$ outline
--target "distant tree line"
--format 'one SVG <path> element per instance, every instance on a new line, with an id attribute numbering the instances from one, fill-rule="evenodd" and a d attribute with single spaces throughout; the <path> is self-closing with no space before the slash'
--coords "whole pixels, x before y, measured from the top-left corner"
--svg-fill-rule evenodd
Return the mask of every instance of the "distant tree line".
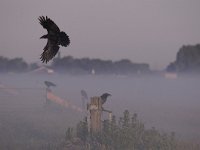
<path id="1" fill-rule="evenodd" d="M 80 59 L 73 58 L 72 56 L 65 56 L 67 57 L 59 58 L 55 58 L 53 61 L 52 65 L 51 65 L 53 69 L 57 71 L 74 73 L 83 74 L 91 74 L 91 72 L 95 73 L 96 74 L 129 74 L 142 73 L 146 73 L 150 71 L 149 66 L 148 64 L 142 63 L 134 63 L 127 59 L 123 59 L 118 61 L 105 60 L 97 59 L 84 58 Z"/>
<path id="2" fill-rule="evenodd" d="M 142 73 L 146 73 L 150 71 L 149 66 L 148 64 L 142 63 L 141 64 L 137 63 L 133 63 L 129 60 L 128 59 L 124 59 L 117 61 L 114 62 L 110 60 L 93 59 L 87 58 L 82 58 L 78 59 L 71 56 L 67 56 L 60 58 L 61 57 L 54 58 L 52 63 L 47 67 L 50 68 L 57 72 L 63 73 L 76 74 L 89 74 L 93 73 L 98 74 L 129 74 Z M 10 72 L 17 72 L 15 73 L 26 72 L 31 71 L 40 67 L 37 63 L 33 63 L 29 64 L 22 59 L 24 58 L 15 58 L 11 59 L 1 56 L 0 57 L 0 72 L 5 72 L 3 73 Z"/>
<path id="3" fill-rule="evenodd" d="M 176 60 L 168 65 L 166 69 L 167 71 L 172 72 L 179 72 L 183 73 L 190 72 L 195 72 L 200 73 L 200 44 L 196 44 L 198 45 L 192 45 L 182 46 L 179 51 L 178 51 L 176 56 Z"/>
<path id="4" fill-rule="evenodd" d="M 33 63 L 29 64 L 22 59 L 24 58 L 15 58 L 11 59 L 1 56 L 0 57 L 0 72 L 2 73 L 13 72 L 17 73 L 26 72 L 32 70 L 33 70 L 39 67 L 36 63 Z"/>

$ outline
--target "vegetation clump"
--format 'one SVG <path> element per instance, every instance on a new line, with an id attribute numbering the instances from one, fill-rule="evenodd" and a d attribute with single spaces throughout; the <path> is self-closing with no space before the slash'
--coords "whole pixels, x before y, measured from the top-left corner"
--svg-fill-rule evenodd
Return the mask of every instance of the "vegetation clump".
<path id="1" fill-rule="evenodd" d="M 104 120 L 102 124 L 102 131 L 99 133 L 89 133 L 88 130 L 88 124 L 86 118 L 84 121 L 80 121 L 77 125 L 76 131 L 76 135 L 73 131 L 73 129 L 69 128 L 66 133 L 66 139 L 68 142 L 74 140 L 72 139 L 76 139 L 76 141 L 81 140 L 80 145 L 82 145 L 82 148 L 94 150 L 150 150 L 176 150 L 177 146 L 175 137 L 175 133 L 173 131 L 171 134 L 163 133 L 160 132 L 153 127 L 150 129 L 145 128 L 145 124 L 140 121 L 139 122 L 138 116 L 136 113 L 132 115 L 130 115 L 129 111 L 125 110 L 122 117 L 121 117 L 117 120 L 115 116 L 113 116 L 111 121 L 107 120 Z M 78 143 L 76 143 L 77 147 Z"/>

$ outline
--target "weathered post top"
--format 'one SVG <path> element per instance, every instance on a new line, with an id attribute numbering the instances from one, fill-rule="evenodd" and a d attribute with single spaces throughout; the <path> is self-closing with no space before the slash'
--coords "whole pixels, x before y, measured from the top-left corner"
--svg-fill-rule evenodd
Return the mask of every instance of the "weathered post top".
<path id="1" fill-rule="evenodd" d="M 90 109 L 96 109 L 97 110 L 102 109 L 102 105 L 101 98 L 99 97 L 91 97 L 91 106 L 94 107 Z"/>

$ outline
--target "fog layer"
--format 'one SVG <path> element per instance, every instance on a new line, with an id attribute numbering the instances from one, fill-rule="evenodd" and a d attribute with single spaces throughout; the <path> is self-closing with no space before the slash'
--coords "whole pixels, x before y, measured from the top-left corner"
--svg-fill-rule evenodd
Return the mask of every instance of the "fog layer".
<path id="1" fill-rule="evenodd" d="M 71 108 L 67 108 L 57 105 L 53 108 L 45 105 L 46 97 L 44 81 L 47 80 L 56 84 L 57 86 L 52 88 L 52 92 L 58 96 L 76 106 L 82 107 L 81 96 L 80 90 L 84 89 L 87 93 L 89 97 L 98 96 L 106 92 L 113 94 L 108 99 L 104 106 L 107 110 L 112 110 L 115 115 L 121 115 L 124 110 L 127 109 L 132 113 L 137 113 L 139 117 L 145 124 L 149 128 L 153 126 L 162 131 L 175 131 L 178 137 L 193 139 L 200 139 L 200 109 L 200 103 L 199 99 L 200 95 L 200 83 L 199 79 L 189 78 L 166 79 L 163 77 L 147 77 L 143 78 L 137 77 L 115 76 L 76 76 L 76 77 L 61 75 L 43 75 L 39 76 L 35 75 L 17 75 L 11 74 L 9 75 L 0 75 L 1 88 L 0 89 L 0 138 L 1 144 L 9 144 L 6 142 L 11 140 L 16 143 L 21 141 L 26 142 L 31 139 L 37 143 L 37 140 L 52 141 L 58 140 L 64 138 L 67 127 L 72 126 L 84 117 L 84 113 L 77 112 Z M 104 118 L 106 118 L 108 114 L 103 114 Z"/>

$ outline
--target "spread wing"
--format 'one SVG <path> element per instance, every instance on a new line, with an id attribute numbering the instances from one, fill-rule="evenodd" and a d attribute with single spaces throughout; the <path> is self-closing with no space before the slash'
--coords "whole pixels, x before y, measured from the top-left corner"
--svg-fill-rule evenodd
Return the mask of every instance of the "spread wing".
<path id="1" fill-rule="evenodd" d="M 49 39 L 48 40 L 48 41 L 45 47 L 44 48 L 44 52 L 42 53 L 40 58 L 43 63 L 46 62 L 46 63 L 54 57 L 57 53 L 59 49 L 59 46 L 53 41 Z"/>
<path id="2" fill-rule="evenodd" d="M 68 35 L 64 32 L 62 32 L 64 31 L 60 32 L 59 37 L 59 43 L 61 46 L 65 46 L 66 47 L 70 44 L 70 40 Z"/>
<path id="3" fill-rule="evenodd" d="M 43 27 L 43 28 L 47 29 L 48 33 L 50 34 L 54 34 L 60 32 L 60 30 L 58 26 L 49 18 L 46 16 L 47 17 L 42 16 L 41 15 L 38 19 L 40 23 Z"/>
<path id="4" fill-rule="evenodd" d="M 54 57 L 57 53 L 59 49 L 59 46 L 57 45 L 65 46 L 65 47 L 69 45 L 70 44 L 70 40 L 68 36 L 65 32 L 60 32 L 60 30 L 58 26 L 49 18 L 48 17 L 40 16 L 38 19 L 40 24 L 44 27 L 43 28 L 47 29 L 48 33 L 48 34 L 41 37 L 42 38 L 48 39 L 46 46 L 44 47 L 44 51 L 41 55 L 41 59 L 43 63 L 46 62 L 46 63 Z"/>

